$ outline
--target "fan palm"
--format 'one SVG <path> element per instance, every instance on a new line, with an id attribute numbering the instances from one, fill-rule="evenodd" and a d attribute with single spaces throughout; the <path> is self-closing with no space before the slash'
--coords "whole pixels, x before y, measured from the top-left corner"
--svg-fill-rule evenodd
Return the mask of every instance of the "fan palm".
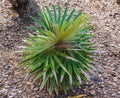
<path id="1" fill-rule="evenodd" d="M 34 80 L 39 80 L 40 86 L 41 90 L 42 89 L 47 85 L 49 84 L 48 89 L 51 94 L 54 91 L 58 91 L 58 89 L 62 89 L 66 94 L 66 92 L 68 88 L 72 88 L 74 84 L 75 85 L 80 86 L 81 82 L 90 79 L 90 78 L 87 71 L 92 72 L 90 67 L 92 60 L 93 62 L 92 54 L 93 56 L 92 50 L 93 50 L 92 46 L 93 44 L 88 40 L 94 35 L 90 34 L 84 32 L 92 28 L 89 24 L 89 19 L 88 15 L 86 15 L 80 12 L 79 14 L 75 16 L 74 14 L 75 12 L 75 8 L 71 11 L 70 15 L 67 14 L 68 10 L 67 6 L 62 16 L 62 12 L 60 7 L 58 7 L 58 13 L 57 10 L 53 5 L 53 12 L 52 14 L 47 6 L 45 10 L 40 10 L 38 13 L 40 17 L 40 18 L 31 17 L 41 28 L 38 28 L 33 26 L 29 27 L 37 33 L 34 35 L 31 34 L 29 38 L 25 41 L 27 44 L 26 48 L 22 51 L 24 54 L 22 58 L 22 62 L 20 63 L 23 67 L 27 67 L 28 70 L 30 74 L 35 76 Z"/>

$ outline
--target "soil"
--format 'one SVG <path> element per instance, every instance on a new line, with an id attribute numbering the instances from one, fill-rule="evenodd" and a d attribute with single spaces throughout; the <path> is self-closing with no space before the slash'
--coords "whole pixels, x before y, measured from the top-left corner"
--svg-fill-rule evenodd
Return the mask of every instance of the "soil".
<path id="1" fill-rule="evenodd" d="M 65 6 L 69 6 L 69 10 L 71 11 L 71 9 L 75 8 L 77 12 L 81 11 L 90 15 L 91 17 L 91 23 L 94 27 L 95 28 L 89 32 L 95 34 L 95 36 L 92 40 L 95 44 L 97 48 L 94 66 L 95 66 L 95 71 L 96 75 L 95 76 L 91 76 L 91 80 L 82 84 L 80 88 L 76 87 L 75 87 L 73 91 L 69 90 L 67 95 L 63 94 L 65 93 L 60 92 L 58 96 L 55 96 L 55 98 L 67 98 L 67 96 L 74 96 L 82 94 L 84 94 L 88 97 L 82 97 L 85 98 L 120 98 L 120 5 L 117 5 L 115 0 L 85 0 L 88 2 L 84 2 L 84 0 L 36 0 L 36 1 L 41 9 L 45 6 L 53 7 L 51 6 L 54 5 L 58 6 L 59 5 L 64 9 Z M 28 37 L 30 33 L 34 33 L 30 30 L 26 28 L 30 25 L 33 24 L 20 18 L 16 11 L 11 8 L 11 4 L 6 0 L 0 0 L 0 33 L 0 98 L 51 98 L 47 91 L 44 90 L 40 91 L 39 88 L 38 84 L 26 79 L 26 74 L 23 70 L 18 67 L 19 58 L 22 56 L 19 52 L 24 44 L 23 40 Z"/>

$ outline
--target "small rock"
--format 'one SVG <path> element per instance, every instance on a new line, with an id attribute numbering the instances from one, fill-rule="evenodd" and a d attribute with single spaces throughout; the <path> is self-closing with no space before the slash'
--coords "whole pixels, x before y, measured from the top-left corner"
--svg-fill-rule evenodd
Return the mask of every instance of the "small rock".
<path id="1" fill-rule="evenodd" d="M 102 93 L 107 94 L 107 92 L 105 91 Z"/>
<path id="2" fill-rule="evenodd" d="M 114 79 L 115 83 L 117 81 L 117 77 L 114 77 L 113 81 Z"/>
<path id="3" fill-rule="evenodd" d="M 36 91 L 39 89 L 37 88 L 35 88 L 32 90 Z"/>
<path id="4" fill-rule="evenodd" d="M 113 84 L 113 82 L 109 81 L 106 82 L 109 84 Z"/>
<path id="5" fill-rule="evenodd" d="M 117 94 L 112 94 L 112 96 L 115 96 Z"/>
<path id="6" fill-rule="evenodd" d="M 119 94 L 120 94 L 120 91 L 116 92 Z"/>
<path id="7" fill-rule="evenodd" d="M 6 89 L 9 89 L 11 87 L 9 86 L 5 86 Z"/>
<path id="8" fill-rule="evenodd" d="M 102 79 L 99 77 L 95 76 L 91 78 L 94 82 L 102 82 Z"/>
<path id="9" fill-rule="evenodd" d="M 9 70 L 10 66 L 6 64 L 3 65 L 5 66 L 3 66 L 5 70 Z"/>
<path id="10" fill-rule="evenodd" d="M 21 94 L 22 92 L 22 90 L 20 90 L 17 92 Z"/>
<path id="11" fill-rule="evenodd" d="M 18 88 L 21 88 L 22 86 L 22 84 L 20 84 L 19 83 Z"/>
<path id="12" fill-rule="evenodd" d="M 4 85 L 2 84 L 4 83 L 0 82 L 0 86 Z"/>
<path id="13" fill-rule="evenodd" d="M 14 96 L 10 96 L 7 98 L 14 98 Z"/>
<path id="14" fill-rule="evenodd" d="M 5 92 L 2 91 L 0 91 L 0 95 L 1 95 Z"/>
<path id="15" fill-rule="evenodd" d="M 94 91 L 90 91 L 90 94 L 95 95 L 96 92 Z"/>
<path id="16" fill-rule="evenodd" d="M 40 98 L 40 96 L 38 95 L 36 95 L 36 98 Z"/>

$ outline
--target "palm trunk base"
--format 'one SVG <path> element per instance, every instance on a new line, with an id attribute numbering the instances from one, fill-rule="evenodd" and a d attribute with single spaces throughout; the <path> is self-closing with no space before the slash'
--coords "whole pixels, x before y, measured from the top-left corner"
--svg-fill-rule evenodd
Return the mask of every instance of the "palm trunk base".
<path id="1" fill-rule="evenodd" d="M 8 0 L 13 6 L 17 12 L 20 16 L 20 17 L 25 18 L 30 18 L 30 16 L 37 16 L 37 12 L 39 8 L 36 2 L 34 1 L 36 0 Z"/>

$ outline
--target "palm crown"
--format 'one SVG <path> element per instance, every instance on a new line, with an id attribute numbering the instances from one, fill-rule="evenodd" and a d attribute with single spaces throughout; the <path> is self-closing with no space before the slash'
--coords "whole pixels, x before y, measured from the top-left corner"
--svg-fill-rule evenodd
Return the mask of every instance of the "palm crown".
<path id="1" fill-rule="evenodd" d="M 67 6 L 62 16 L 61 14 L 61 9 L 62 8 L 58 7 L 58 14 L 56 9 L 53 5 L 53 12 L 52 14 L 47 6 L 45 10 L 40 10 L 39 13 L 40 18 L 31 17 L 41 28 L 39 28 L 31 26 L 30 28 L 35 31 L 36 31 L 36 35 L 32 35 L 25 41 L 27 44 L 26 48 L 21 52 L 26 53 L 23 55 L 21 64 L 25 67 L 27 66 L 28 70 L 29 70 L 30 74 L 35 75 L 35 80 L 39 80 L 41 89 L 48 85 L 49 84 L 48 88 L 50 92 L 51 93 L 56 90 L 56 91 L 60 88 L 61 88 L 66 92 L 68 88 L 72 88 L 74 84 L 78 86 L 82 83 L 81 82 L 87 79 L 90 80 L 89 76 L 87 72 L 92 72 L 90 67 L 91 61 L 94 59 L 90 56 L 93 55 L 92 50 L 93 50 L 92 46 L 93 44 L 89 42 L 89 40 L 93 35 L 84 32 L 92 28 L 89 24 L 89 19 L 88 15 L 87 15 L 80 13 L 74 17 L 75 9 L 73 9 L 70 14 L 71 15 L 67 15 L 68 10 Z"/>

